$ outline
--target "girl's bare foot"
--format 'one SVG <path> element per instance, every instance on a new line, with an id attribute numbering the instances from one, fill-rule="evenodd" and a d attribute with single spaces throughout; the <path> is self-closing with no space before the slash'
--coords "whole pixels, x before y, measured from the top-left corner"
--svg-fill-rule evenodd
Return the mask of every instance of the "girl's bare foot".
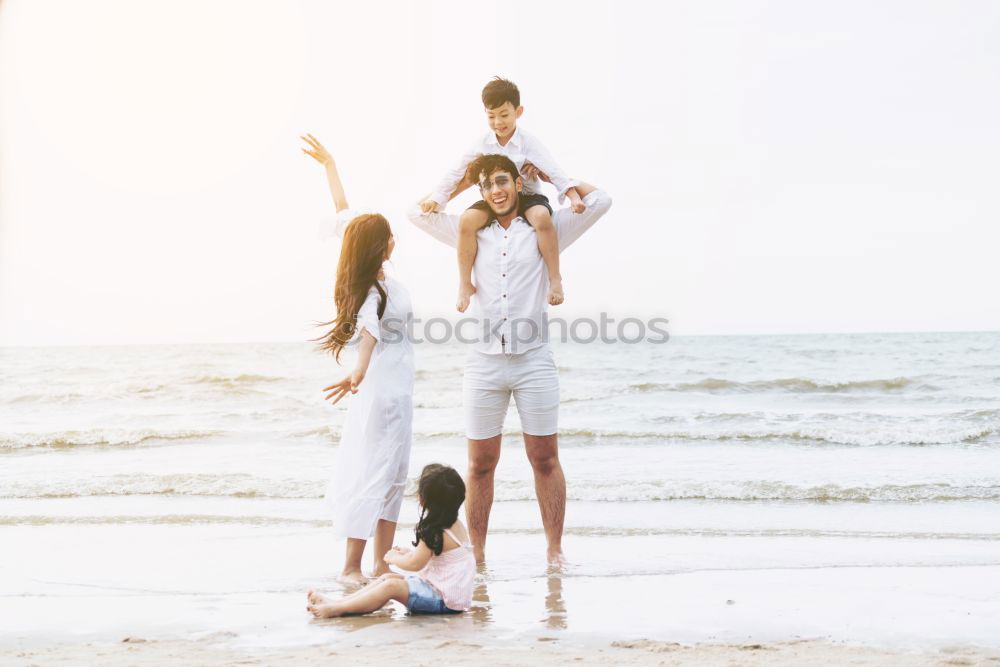
<path id="1" fill-rule="evenodd" d="M 465 312 L 469 305 L 471 297 L 476 291 L 475 287 L 471 282 L 460 285 L 456 307 L 459 312 Z"/>
<path id="2" fill-rule="evenodd" d="M 548 297 L 548 301 L 550 305 L 559 305 L 563 303 L 564 299 L 563 287 L 562 286 L 561 279 L 550 279 L 550 283 Z"/>
<path id="3" fill-rule="evenodd" d="M 309 591 L 307 594 L 307 598 L 309 605 L 317 605 L 324 604 L 330 602 L 330 599 L 323 595 L 317 592 L 313 591 Z"/>
<path id="4" fill-rule="evenodd" d="M 313 605 L 309 605 L 308 610 L 311 613 L 317 618 L 331 618 L 340 616 L 344 613 L 340 609 L 339 605 L 335 603 L 325 603 L 327 604 Z"/>
<path id="5" fill-rule="evenodd" d="M 347 571 L 345 570 L 336 580 L 348 589 L 355 589 L 363 586 L 367 584 L 368 580 L 360 570 L 353 570 Z"/>

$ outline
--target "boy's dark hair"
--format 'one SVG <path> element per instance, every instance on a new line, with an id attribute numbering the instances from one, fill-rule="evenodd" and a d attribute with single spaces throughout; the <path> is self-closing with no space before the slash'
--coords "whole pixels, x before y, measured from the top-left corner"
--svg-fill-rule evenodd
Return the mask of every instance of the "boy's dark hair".
<path id="1" fill-rule="evenodd" d="M 488 109 L 495 109 L 507 102 L 511 103 L 515 109 L 520 106 L 520 95 L 517 87 L 512 81 L 496 76 L 482 89 L 482 99 L 484 106 Z"/>
<path id="2" fill-rule="evenodd" d="M 515 163 L 506 156 L 499 154 L 483 154 L 474 159 L 470 164 L 466 172 L 466 176 L 473 184 L 478 184 L 481 177 L 489 177 L 494 171 L 501 170 L 510 174 L 512 179 L 516 181 L 520 176 Z"/>
<path id="3" fill-rule="evenodd" d="M 465 499 L 465 485 L 460 475 L 450 466 L 439 464 L 430 464 L 424 467 L 418 482 L 418 493 L 422 506 L 420 518 L 415 528 L 415 539 L 412 546 L 417 546 L 423 540 L 435 555 L 440 555 L 444 546 L 443 531 L 453 525 L 458 520 L 458 511 Z"/>

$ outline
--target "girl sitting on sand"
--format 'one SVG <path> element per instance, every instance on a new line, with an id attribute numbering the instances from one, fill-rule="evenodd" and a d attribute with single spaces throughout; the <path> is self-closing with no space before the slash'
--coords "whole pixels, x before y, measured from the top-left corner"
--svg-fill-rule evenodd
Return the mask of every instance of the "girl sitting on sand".
<path id="1" fill-rule="evenodd" d="M 475 561 L 465 526 L 458 519 L 458 511 L 465 498 L 465 485 L 459 474 L 451 467 L 439 464 L 430 464 L 423 469 L 418 485 L 418 497 L 421 507 L 421 516 L 415 528 L 414 550 L 405 550 L 395 547 L 385 555 L 385 563 L 416 574 L 404 576 L 394 573 L 385 574 L 376 581 L 353 594 L 335 601 L 312 591 L 308 593 L 308 611 L 318 618 L 369 613 L 380 609 L 392 599 L 404 604 L 410 613 L 439 614 L 457 613 L 470 609 L 475 571 Z"/>

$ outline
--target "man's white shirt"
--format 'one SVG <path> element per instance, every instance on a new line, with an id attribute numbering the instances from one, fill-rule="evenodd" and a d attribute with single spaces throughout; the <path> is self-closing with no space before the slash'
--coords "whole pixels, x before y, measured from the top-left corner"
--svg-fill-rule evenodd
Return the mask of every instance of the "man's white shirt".
<path id="1" fill-rule="evenodd" d="M 563 202 L 566 191 L 580 183 L 578 181 L 568 178 L 545 147 L 537 138 L 518 127 L 505 145 L 501 146 L 493 132 L 488 132 L 478 139 L 447 172 L 429 197 L 443 209 L 456 187 L 463 179 L 469 165 L 481 154 L 500 154 L 509 157 L 520 172 L 526 162 L 530 162 L 548 177 L 559 193 L 559 203 Z M 524 191 L 528 193 L 541 193 L 541 181 L 536 178 L 524 178 Z"/>
<path id="2" fill-rule="evenodd" d="M 477 233 L 478 250 L 473 269 L 476 292 L 472 299 L 470 316 L 477 319 L 477 324 L 463 327 L 459 332 L 466 339 L 475 339 L 474 349 L 485 354 L 521 353 L 545 344 L 547 337 L 542 329 L 546 324 L 548 277 L 544 262 L 538 249 L 536 231 L 523 217 L 516 217 L 506 230 L 495 220 Z M 611 197 L 600 189 L 585 196 L 586 211 L 580 214 L 573 213 L 570 208 L 557 209 L 552 216 L 561 253 L 607 212 L 611 205 Z M 451 247 L 458 247 L 459 215 L 438 212 L 424 215 L 417 204 L 409 212 L 409 218 L 414 225 Z"/>

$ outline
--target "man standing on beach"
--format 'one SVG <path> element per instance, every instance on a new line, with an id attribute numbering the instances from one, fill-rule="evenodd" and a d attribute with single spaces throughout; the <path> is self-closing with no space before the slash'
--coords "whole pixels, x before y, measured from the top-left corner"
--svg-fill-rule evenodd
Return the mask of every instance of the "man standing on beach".
<path id="1" fill-rule="evenodd" d="M 548 278 L 533 228 L 519 213 L 519 195 L 524 184 L 514 163 L 504 155 L 482 155 L 468 168 L 468 184 L 476 182 L 493 215 L 488 225 L 477 233 L 478 249 L 473 269 L 476 288 L 472 315 L 478 319 L 478 336 L 467 356 L 463 384 L 463 401 L 468 442 L 467 520 L 477 562 L 484 562 L 486 536 L 494 492 L 494 471 L 499 460 L 503 425 L 512 394 L 520 417 L 527 456 L 533 470 L 550 563 L 558 566 L 563 560 L 561 542 L 565 512 L 566 486 L 558 455 L 559 380 L 553 354 L 546 340 Z M 611 208 L 610 196 L 590 185 L 584 183 L 576 187 L 587 208 L 581 214 L 564 207 L 552 215 L 561 253 Z M 458 246 L 459 216 L 436 212 L 424 214 L 415 206 L 408 217 L 416 226 L 451 247 Z"/>

